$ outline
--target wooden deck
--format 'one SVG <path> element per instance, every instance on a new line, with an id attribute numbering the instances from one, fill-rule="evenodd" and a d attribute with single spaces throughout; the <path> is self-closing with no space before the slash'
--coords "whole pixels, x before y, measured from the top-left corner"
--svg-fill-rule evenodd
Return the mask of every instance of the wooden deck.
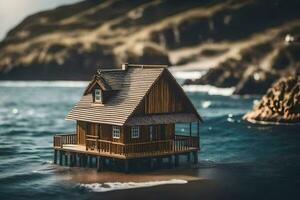
<path id="1" fill-rule="evenodd" d="M 77 145 L 76 134 L 66 134 L 64 135 L 58 135 L 54 136 L 54 148 L 57 150 L 76 153 L 84 153 L 84 154 L 122 159 L 128 159 L 150 157 L 164 156 L 199 151 L 199 137 L 185 136 L 179 136 L 177 134 L 173 140 L 164 140 L 149 142 L 136 143 L 126 144 L 114 142 L 98 139 L 97 137 L 93 138 L 86 138 L 86 145 Z"/>

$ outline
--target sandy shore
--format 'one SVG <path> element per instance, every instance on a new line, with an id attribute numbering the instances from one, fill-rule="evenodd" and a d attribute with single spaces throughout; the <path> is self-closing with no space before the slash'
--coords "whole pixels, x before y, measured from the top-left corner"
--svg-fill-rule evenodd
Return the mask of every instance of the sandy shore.
<path id="1" fill-rule="evenodd" d="M 63 174 L 62 178 L 69 181 L 79 183 L 86 183 L 84 184 L 93 183 L 119 182 L 138 182 L 161 181 L 167 181 L 173 179 L 191 181 L 201 180 L 202 178 L 197 176 L 197 169 L 170 169 L 160 170 L 148 172 L 142 172 L 128 173 L 128 174 L 120 172 L 104 171 L 99 173 L 94 169 L 69 168 L 66 174 L 65 170 L 62 174 Z"/>

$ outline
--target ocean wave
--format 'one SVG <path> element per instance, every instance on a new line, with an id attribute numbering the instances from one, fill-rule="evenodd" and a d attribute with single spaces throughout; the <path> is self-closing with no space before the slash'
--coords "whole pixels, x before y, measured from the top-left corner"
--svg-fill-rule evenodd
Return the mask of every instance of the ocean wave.
<path id="1" fill-rule="evenodd" d="M 226 88 L 219 88 L 214 86 L 208 85 L 184 85 L 183 88 L 186 92 L 201 92 L 208 93 L 210 95 L 214 95 L 229 96 L 233 94 L 235 88 L 234 87 Z"/>
<path id="2" fill-rule="evenodd" d="M 187 182 L 186 180 L 176 179 L 173 179 L 169 180 L 163 181 L 159 181 L 139 182 L 127 182 L 123 183 L 119 182 L 109 182 L 101 184 L 101 183 L 80 184 L 79 183 L 79 187 L 84 188 L 91 191 L 96 192 L 107 192 L 117 190 L 133 189 L 136 188 L 151 187 L 160 185 L 173 184 L 186 184 Z"/>
<path id="3" fill-rule="evenodd" d="M 175 71 L 171 73 L 173 74 L 173 76 L 177 79 L 198 79 L 206 73 L 206 71 Z"/>
<path id="4" fill-rule="evenodd" d="M 80 87 L 78 88 L 86 87 L 88 84 L 88 82 L 84 81 L 0 81 L 0 87 L 72 87 L 70 88 L 75 87 L 75 88 Z"/>
<path id="5" fill-rule="evenodd" d="M 272 126 L 274 125 L 281 126 L 279 125 L 286 126 L 299 126 L 300 124 L 299 122 L 290 122 L 292 123 L 284 122 L 275 122 L 267 121 L 263 121 L 252 119 L 246 119 L 248 120 L 243 120 L 245 121 L 253 124 L 262 125 L 268 125 Z"/>
<path id="6" fill-rule="evenodd" d="M 32 173 L 28 173 L 12 174 L 14 175 L 10 174 L 9 175 L 3 174 L 4 175 L 2 178 L 0 174 L 0 183 L 8 183 L 25 182 L 29 182 L 31 181 L 40 179 L 45 177 L 45 174 L 37 173 L 30 172 Z"/>

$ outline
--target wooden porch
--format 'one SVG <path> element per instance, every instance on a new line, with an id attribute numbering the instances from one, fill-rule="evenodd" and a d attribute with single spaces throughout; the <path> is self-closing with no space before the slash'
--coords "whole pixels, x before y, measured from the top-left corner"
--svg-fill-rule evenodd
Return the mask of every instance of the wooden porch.
<path id="1" fill-rule="evenodd" d="M 86 145 L 78 145 L 77 140 L 76 134 L 64 134 L 60 135 L 54 135 L 54 148 L 57 150 L 62 150 L 67 152 L 80 153 L 97 156 L 109 157 L 121 159 L 129 159 L 149 157 L 165 156 L 190 152 L 194 152 L 199 150 L 199 136 L 191 136 L 175 135 L 175 139 L 165 140 L 158 140 L 146 142 L 132 143 L 126 144 L 104 140 L 99 139 L 98 136 L 86 135 Z"/>

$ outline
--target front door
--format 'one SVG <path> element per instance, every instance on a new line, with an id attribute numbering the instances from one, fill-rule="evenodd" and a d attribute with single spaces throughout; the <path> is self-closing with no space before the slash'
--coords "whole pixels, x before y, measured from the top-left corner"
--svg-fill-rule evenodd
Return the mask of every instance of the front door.
<path id="1" fill-rule="evenodd" d="M 86 143 L 86 122 L 84 122 L 78 121 L 77 124 L 77 143 L 81 145 L 85 145 Z"/>

